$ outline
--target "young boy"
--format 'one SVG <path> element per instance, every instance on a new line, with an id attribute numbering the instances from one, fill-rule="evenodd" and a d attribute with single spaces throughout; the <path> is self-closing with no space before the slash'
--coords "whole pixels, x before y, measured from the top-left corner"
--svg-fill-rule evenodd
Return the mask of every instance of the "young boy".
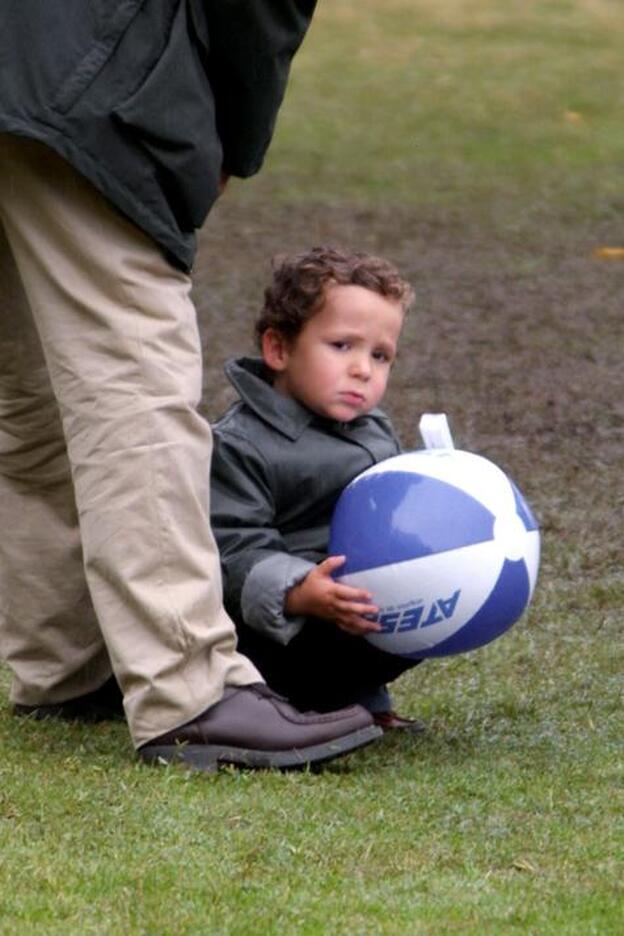
<path id="1" fill-rule="evenodd" d="M 413 300 L 413 291 L 387 260 L 325 247 L 285 258 L 275 268 L 255 330 L 263 358 L 243 358 L 227 363 L 226 374 L 241 397 L 214 426 L 211 515 L 223 569 L 225 605 L 237 625 L 240 650 L 252 659 L 270 684 L 300 708 L 324 711 L 359 701 L 383 728 L 416 728 L 416 724 L 395 714 L 385 685 L 415 663 L 380 651 L 362 637 L 380 626 L 367 618 L 378 610 L 367 592 L 334 581 L 345 556 L 327 556 L 330 519 L 339 494 L 354 477 L 376 462 L 400 453 L 400 446 L 389 418 L 376 407 L 385 393 L 405 314 Z"/>

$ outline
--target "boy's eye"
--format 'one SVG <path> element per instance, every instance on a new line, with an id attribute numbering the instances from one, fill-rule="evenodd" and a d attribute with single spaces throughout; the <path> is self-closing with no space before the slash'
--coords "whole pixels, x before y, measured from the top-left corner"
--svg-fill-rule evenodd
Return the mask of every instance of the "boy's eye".
<path id="1" fill-rule="evenodd" d="M 349 343 L 346 341 L 336 340 L 331 342 L 331 346 L 339 350 L 347 350 L 349 347 Z"/>
<path id="2" fill-rule="evenodd" d="M 385 363 L 390 362 L 391 358 L 387 352 L 383 350 L 375 350 L 372 355 L 375 360 Z"/>

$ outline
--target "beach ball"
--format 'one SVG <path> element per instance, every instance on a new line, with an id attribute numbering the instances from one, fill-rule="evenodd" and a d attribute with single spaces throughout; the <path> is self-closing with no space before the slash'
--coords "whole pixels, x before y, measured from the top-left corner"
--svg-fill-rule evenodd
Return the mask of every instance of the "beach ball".
<path id="1" fill-rule="evenodd" d="M 413 659 L 461 653 L 475 649 L 502 635 L 520 618 L 532 598 L 538 573 L 540 546 L 539 527 L 525 499 L 508 475 L 487 458 L 455 448 L 413 451 L 384 460 L 357 476 L 343 491 L 335 507 L 330 530 L 329 555 L 346 555 L 346 562 L 336 573 L 337 580 L 369 591 L 380 612 L 375 616 L 382 630 L 365 638 L 384 651 Z"/>

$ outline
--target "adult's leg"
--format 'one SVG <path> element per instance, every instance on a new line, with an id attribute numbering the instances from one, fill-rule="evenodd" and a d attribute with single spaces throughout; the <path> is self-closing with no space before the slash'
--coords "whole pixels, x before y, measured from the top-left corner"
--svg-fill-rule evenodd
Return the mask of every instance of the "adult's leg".
<path id="1" fill-rule="evenodd" d="M 124 694 L 126 714 L 136 746 L 188 720 L 221 699 L 225 686 L 247 685 L 258 680 L 257 670 L 236 651 L 233 627 L 222 607 L 218 554 L 210 531 L 208 491 L 211 438 L 209 427 L 196 411 L 201 389 L 201 353 L 188 276 L 170 266 L 150 239 L 115 211 L 87 182 L 47 148 L 26 140 L 0 137 L 0 215 L 41 341 L 66 440 L 79 518 L 87 582 L 107 651 Z M 22 658 L 48 655 L 32 617 L 30 629 L 22 618 Z M 54 634 L 56 687 L 75 677 L 75 660 L 61 660 Z M 82 668 L 79 681 L 93 688 L 107 667 L 100 647 L 98 678 Z M 17 701 L 30 701 L 44 689 L 26 686 L 24 677 L 15 689 Z M 73 519 L 71 537 L 76 562 L 79 550 Z M 67 548 L 59 558 L 59 575 L 66 566 Z M 65 457 L 56 432 L 59 465 Z M 40 572 L 31 557 L 30 576 Z M 91 622 L 89 640 L 98 640 Z"/>
<path id="2" fill-rule="evenodd" d="M 4 232 L 0 225 L 0 531 L 0 626 L 2 654 L 13 672 L 12 699 L 26 706 L 60 702 L 95 690 L 111 675 L 110 663 L 94 613 L 84 575 L 76 507 L 61 422 L 34 322 Z"/>

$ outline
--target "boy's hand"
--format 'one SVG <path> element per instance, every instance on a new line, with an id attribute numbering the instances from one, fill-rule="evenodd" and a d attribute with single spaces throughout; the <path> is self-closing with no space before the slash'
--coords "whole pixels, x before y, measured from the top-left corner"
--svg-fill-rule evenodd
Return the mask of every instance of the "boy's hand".
<path id="1" fill-rule="evenodd" d="M 367 591 L 342 584 L 332 579 L 332 572 L 344 564 L 346 556 L 330 556 L 311 570 L 303 581 L 289 590 L 286 596 L 285 605 L 286 613 L 295 616 L 312 616 L 332 621 L 349 634 L 360 636 L 369 632 L 378 631 L 381 625 L 362 616 L 377 613 L 379 608 L 371 603 L 371 594 Z"/>

